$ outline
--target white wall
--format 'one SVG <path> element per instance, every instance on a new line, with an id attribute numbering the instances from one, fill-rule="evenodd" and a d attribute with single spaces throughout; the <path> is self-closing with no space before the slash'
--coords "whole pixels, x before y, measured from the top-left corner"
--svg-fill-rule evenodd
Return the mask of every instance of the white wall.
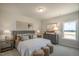
<path id="1" fill-rule="evenodd" d="M 33 29 L 36 30 L 40 30 L 41 28 L 41 24 L 40 20 L 34 19 L 29 17 L 23 16 L 19 16 L 17 19 L 17 21 L 20 21 L 32 24 L 33 25 Z M 22 30 L 20 29 L 15 29 L 18 30 Z"/>
<path id="2" fill-rule="evenodd" d="M 42 29 L 42 31 L 46 31 L 46 26 L 51 23 L 59 23 L 59 32 L 60 30 L 59 37 L 59 44 L 72 47 L 79 48 L 79 36 L 78 38 L 79 32 L 79 12 L 75 12 L 70 14 L 69 14 L 57 17 L 55 17 L 51 19 L 42 21 L 43 22 L 42 26 L 43 24 Z M 78 24 L 77 22 L 77 32 L 78 30 L 77 35 L 77 40 L 76 41 L 72 40 L 62 39 L 62 32 L 63 34 L 62 30 L 63 28 L 62 27 L 62 23 L 66 21 L 71 21 L 72 20 L 77 20 Z"/>
<path id="3" fill-rule="evenodd" d="M 16 19 L 16 15 L 17 13 L 15 12 L 16 8 L 14 11 L 14 7 L 8 6 L 4 5 L 6 6 L 2 5 L 1 7 L 2 11 L 0 11 L 1 12 L 0 15 L 0 27 L 1 25 L 0 30 L 14 30 L 16 28 L 15 23 Z M 16 13 L 16 14 L 15 14 L 15 13 Z"/>

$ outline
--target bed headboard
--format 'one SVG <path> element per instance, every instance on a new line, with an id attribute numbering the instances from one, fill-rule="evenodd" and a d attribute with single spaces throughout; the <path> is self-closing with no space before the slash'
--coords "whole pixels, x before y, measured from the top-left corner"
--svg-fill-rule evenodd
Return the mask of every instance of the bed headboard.
<path id="1" fill-rule="evenodd" d="M 25 36 L 29 36 L 29 39 L 32 39 L 34 37 L 35 33 L 35 31 L 31 30 L 33 31 L 27 31 L 24 30 L 20 31 L 12 31 L 12 33 L 14 41 L 14 47 L 17 45 L 15 43 L 16 37 L 18 34 L 22 36 L 24 35 Z M 26 39 L 26 38 L 25 37 L 25 39 Z"/>
<path id="2" fill-rule="evenodd" d="M 31 38 L 33 37 L 29 37 L 35 35 L 35 31 L 31 30 L 33 31 L 28 31 L 22 30 L 24 31 L 13 31 L 12 33 L 13 37 L 17 35 L 17 34 L 21 35 L 25 34 L 30 36 L 28 37 Z"/>
<path id="3" fill-rule="evenodd" d="M 28 33 L 32 34 L 35 34 L 35 31 L 13 31 L 13 35 L 20 34 L 30 34 Z"/>

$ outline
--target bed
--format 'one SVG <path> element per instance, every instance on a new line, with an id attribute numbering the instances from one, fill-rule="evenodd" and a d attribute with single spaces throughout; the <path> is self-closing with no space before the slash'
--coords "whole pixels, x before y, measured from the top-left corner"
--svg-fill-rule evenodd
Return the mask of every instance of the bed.
<path id="1" fill-rule="evenodd" d="M 35 35 L 33 31 L 30 32 L 29 30 L 29 34 L 27 33 L 28 31 L 15 31 L 13 32 L 13 36 L 15 36 L 17 34 L 18 36 L 17 37 L 19 37 L 21 40 L 19 40 L 17 39 L 17 40 L 15 40 L 15 42 L 16 43 L 15 46 L 18 52 L 21 56 L 32 56 L 32 54 L 34 51 L 36 51 L 42 48 L 47 46 L 48 44 L 52 44 L 51 41 L 47 39 L 44 39 L 44 38 L 33 38 L 34 35 Z M 27 38 L 29 36 L 29 34 L 33 37 L 31 39 Z M 28 35 L 27 34 L 28 34 Z M 22 37 L 22 38 L 21 37 Z M 15 38 L 16 39 L 16 38 Z M 22 40 L 23 39 L 23 40 Z"/>
<path id="2" fill-rule="evenodd" d="M 20 55 L 23 56 L 31 56 L 33 51 L 40 49 L 43 47 L 44 47 L 48 44 L 51 44 L 50 40 L 45 39 L 41 38 L 38 38 L 30 40 L 20 41 L 17 47 L 17 49 Z"/>

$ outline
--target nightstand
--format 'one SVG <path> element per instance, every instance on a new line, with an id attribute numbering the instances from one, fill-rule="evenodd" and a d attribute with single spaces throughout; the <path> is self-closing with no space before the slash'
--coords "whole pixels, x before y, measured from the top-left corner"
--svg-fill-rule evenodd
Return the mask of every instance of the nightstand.
<path id="1" fill-rule="evenodd" d="M 0 52 L 3 52 L 8 50 L 13 49 L 14 41 L 12 40 L 7 40 L 3 41 L 0 41 Z"/>

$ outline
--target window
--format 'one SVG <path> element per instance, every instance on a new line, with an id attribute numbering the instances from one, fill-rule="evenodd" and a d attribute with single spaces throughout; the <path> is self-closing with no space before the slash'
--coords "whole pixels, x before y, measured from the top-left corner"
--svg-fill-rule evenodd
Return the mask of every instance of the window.
<path id="1" fill-rule="evenodd" d="M 63 26 L 65 26 L 63 28 L 64 34 L 64 38 L 67 39 L 76 40 L 76 21 L 73 21 L 69 22 L 65 22 Z"/>

